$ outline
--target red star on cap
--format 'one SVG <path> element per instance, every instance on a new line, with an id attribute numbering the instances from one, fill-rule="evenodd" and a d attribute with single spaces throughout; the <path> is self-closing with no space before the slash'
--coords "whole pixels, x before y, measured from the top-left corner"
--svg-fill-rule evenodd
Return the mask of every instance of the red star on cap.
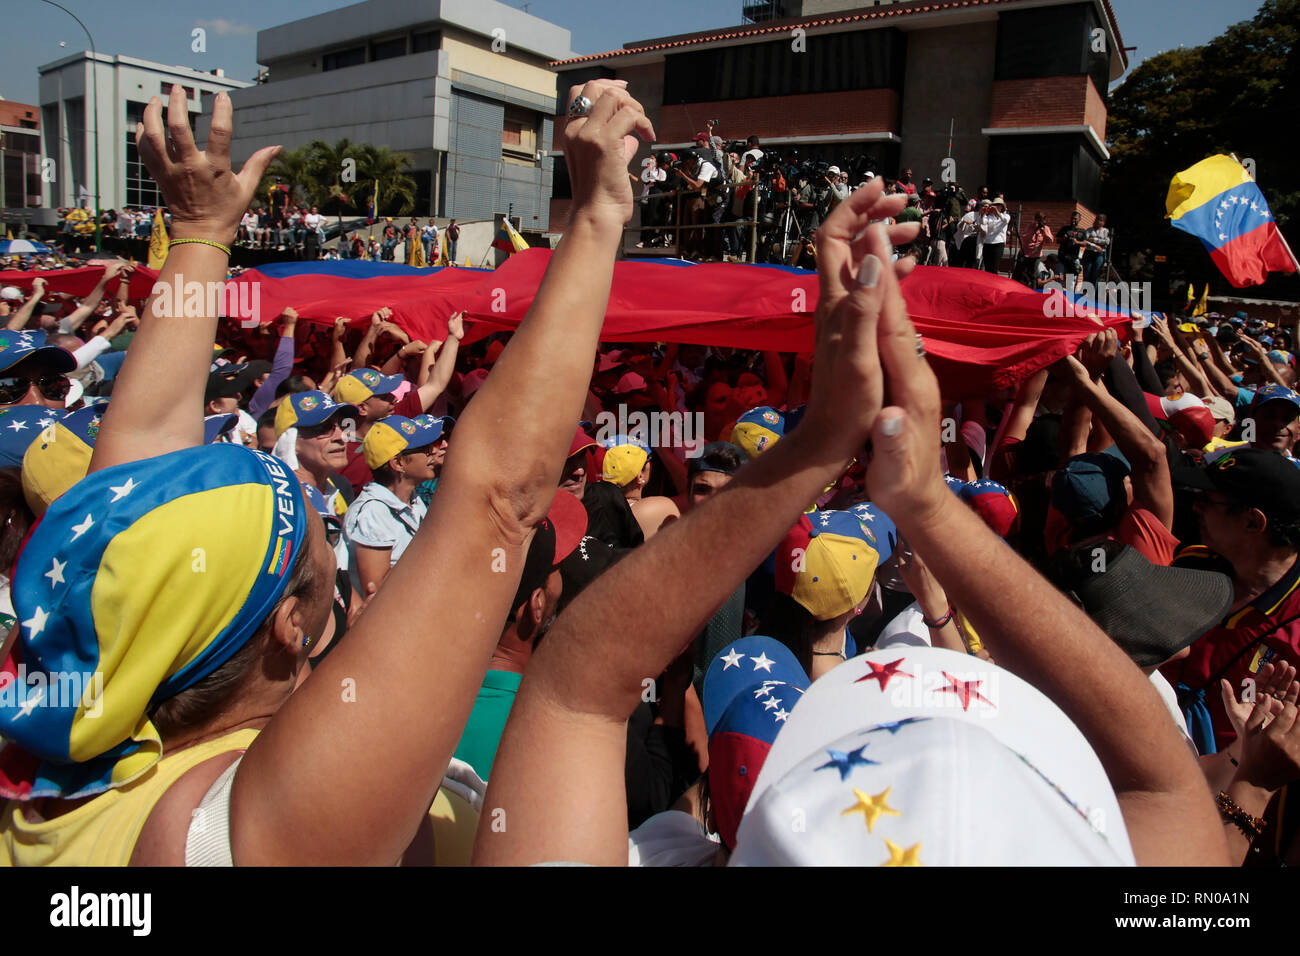
<path id="1" fill-rule="evenodd" d="M 900 658 L 882 666 L 870 661 L 866 662 L 871 669 L 871 672 L 856 680 L 855 683 L 876 679 L 880 681 L 880 687 L 882 691 L 886 688 L 890 679 L 896 676 L 911 678 L 915 676 L 898 670 L 906 658 Z"/>
<path id="2" fill-rule="evenodd" d="M 943 676 L 950 682 L 950 686 L 939 688 L 939 692 L 951 692 L 960 696 L 964 711 L 968 710 L 969 704 L 972 698 L 976 699 L 996 708 L 995 704 L 986 698 L 979 692 L 978 688 L 984 680 L 962 681 L 943 671 Z"/>

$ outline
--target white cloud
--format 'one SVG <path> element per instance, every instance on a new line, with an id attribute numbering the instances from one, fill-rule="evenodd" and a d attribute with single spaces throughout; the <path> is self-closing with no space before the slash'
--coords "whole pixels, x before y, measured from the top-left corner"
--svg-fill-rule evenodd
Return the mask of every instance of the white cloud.
<path id="1" fill-rule="evenodd" d="M 196 25 L 212 31 L 221 36 L 236 36 L 251 35 L 257 31 L 250 25 L 230 20 L 217 18 L 219 19 L 197 20 Z"/>

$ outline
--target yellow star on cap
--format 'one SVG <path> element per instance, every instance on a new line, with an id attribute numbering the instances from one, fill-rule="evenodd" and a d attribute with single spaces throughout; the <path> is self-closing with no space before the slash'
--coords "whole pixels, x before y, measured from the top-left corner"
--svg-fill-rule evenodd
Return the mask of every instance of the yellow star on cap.
<path id="1" fill-rule="evenodd" d="M 885 843 L 890 853 L 890 859 L 881 864 L 881 866 L 892 867 L 914 867 L 923 865 L 918 858 L 921 846 L 920 842 L 905 850 L 886 838 Z"/>
<path id="2" fill-rule="evenodd" d="M 857 789 L 852 788 L 858 802 L 842 812 L 842 816 L 857 812 L 862 812 L 869 832 L 873 832 L 874 823 L 883 814 L 899 816 L 900 812 L 887 806 L 887 798 L 892 788 L 888 788 L 880 794 L 874 796 L 870 796 Z"/>

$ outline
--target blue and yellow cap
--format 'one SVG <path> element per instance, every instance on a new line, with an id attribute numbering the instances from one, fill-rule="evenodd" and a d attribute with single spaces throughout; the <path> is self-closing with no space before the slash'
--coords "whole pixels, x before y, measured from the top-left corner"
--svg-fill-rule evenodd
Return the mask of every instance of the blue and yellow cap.
<path id="1" fill-rule="evenodd" d="M 400 375 L 385 376 L 373 368 L 363 368 L 348 373 L 342 377 L 334 387 L 332 393 L 334 400 L 341 403 L 359 404 L 376 395 L 389 395 L 399 387 L 405 379 Z"/>
<path id="2" fill-rule="evenodd" d="M 12 406 L 0 412 L 0 467 L 21 467 L 25 451 L 39 435 L 63 417 L 64 413 L 37 405 Z"/>
<path id="3" fill-rule="evenodd" d="M 87 474 L 95 442 L 107 404 L 99 404 L 69 413 L 39 432 L 27 448 L 22 461 L 22 482 L 25 499 L 36 516 L 44 514 L 48 506 Z"/>
<path id="4" fill-rule="evenodd" d="M 819 511 L 803 515 L 777 548 L 775 556 L 775 585 L 777 590 L 791 597 L 820 621 L 833 619 L 859 605 L 871 590 L 879 560 L 876 536 L 854 513 L 845 511 Z"/>
<path id="5" fill-rule="evenodd" d="M 436 442 L 443 438 L 445 432 L 449 431 L 456 421 L 454 417 L 449 415 L 440 417 L 425 413 L 411 419 L 419 426 L 430 430 L 431 441 Z"/>
<path id="6" fill-rule="evenodd" d="M 367 432 L 362 442 L 363 455 L 368 466 L 373 470 L 387 463 L 409 448 L 422 448 L 432 444 L 442 432 L 440 427 L 435 435 L 433 427 L 421 424 L 403 416 L 391 415 L 375 423 Z"/>
<path id="7" fill-rule="evenodd" d="M 123 785 L 139 777 L 162 757 L 162 741 L 148 714 L 153 707 L 201 681 L 236 653 L 257 632 L 284 593 L 307 534 L 306 510 L 297 478 L 279 459 L 240 446 L 216 443 L 101 470 L 86 477 L 50 506 L 19 559 L 12 588 L 20 633 L 0 678 L 0 726 L 10 745 L 0 752 L 0 794 L 17 799 L 85 796 Z"/>
<path id="8" fill-rule="evenodd" d="M 314 390 L 301 392 L 286 396 L 281 402 L 277 410 L 274 424 L 275 434 L 277 438 L 290 428 L 311 427 L 322 424 L 334 416 L 341 414 L 355 419 L 358 415 L 356 407 L 348 403 L 337 403 L 323 391 Z"/>
<path id="9" fill-rule="evenodd" d="M 601 480 L 622 487 L 626 486 L 639 476 L 649 458 L 650 451 L 642 444 L 626 436 L 620 435 L 610 440 L 606 445 L 601 467 Z"/>
<path id="10" fill-rule="evenodd" d="M 46 344 L 46 332 L 37 330 L 23 330 L 17 331 L 0 329 L 0 372 L 6 371 L 25 359 L 36 357 L 46 361 L 56 372 L 69 373 L 75 370 L 77 366 L 76 360 L 70 352 L 60 347 Z"/>
<path id="11" fill-rule="evenodd" d="M 743 449 L 751 459 L 763 453 L 783 437 L 785 433 L 785 419 L 781 412 L 769 406 L 760 406 L 746 412 L 738 419 L 733 427 L 730 441 Z"/>

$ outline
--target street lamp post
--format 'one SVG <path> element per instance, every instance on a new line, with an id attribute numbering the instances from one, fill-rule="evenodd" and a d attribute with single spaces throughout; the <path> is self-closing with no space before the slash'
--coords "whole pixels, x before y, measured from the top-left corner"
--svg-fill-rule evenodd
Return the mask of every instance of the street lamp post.
<path id="1" fill-rule="evenodd" d="M 102 251 L 102 230 L 100 204 L 100 163 L 98 135 L 97 86 L 97 53 L 92 35 L 83 22 L 71 11 L 54 0 L 41 0 L 54 6 L 71 16 L 84 31 L 90 44 L 92 56 L 91 79 L 91 109 L 94 116 L 94 158 L 95 252 Z"/>

